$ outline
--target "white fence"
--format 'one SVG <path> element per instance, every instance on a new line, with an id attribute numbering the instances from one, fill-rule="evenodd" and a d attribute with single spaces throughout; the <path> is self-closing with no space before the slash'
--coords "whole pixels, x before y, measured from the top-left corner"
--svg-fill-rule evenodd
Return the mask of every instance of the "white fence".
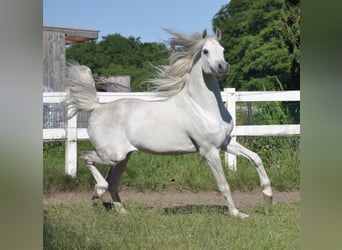
<path id="1" fill-rule="evenodd" d="M 43 129 L 43 140 L 65 139 L 66 146 L 65 155 L 65 174 L 75 177 L 77 173 L 77 139 L 88 139 L 88 136 L 86 128 L 77 128 L 77 118 L 76 116 L 65 122 L 65 128 L 49 128 Z M 236 120 L 236 102 L 242 102 L 276 101 L 300 101 L 300 91 L 240 91 L 236 92 L 234 88 L 227 88 L 221 93 L 223 101 L 226 103 L 228 110 L 232 116 L 234 121 Z M 236 125 L 232 133 L 232 140 L 236 140 L 236 136 L 273 136 L 296 135 L 300 134 L 300 127 L 299 123 L 294 125 Z M 145 92 L 137 92 L 123 93 L 115 92 L 111 93 L 105 92 L 99 92 L 98 94 L 100 103 L 110 102 L 122 98 L 140 98 L 146 100 L 154 100 L 159 99 L 155 93 Z M 65 93 L 63 92 L 43 92 L 43 103 L 60 103 L 64 97 Z M 231 169 L 236 169 L 236 156 L 226 153 L 226 161 Z"/>

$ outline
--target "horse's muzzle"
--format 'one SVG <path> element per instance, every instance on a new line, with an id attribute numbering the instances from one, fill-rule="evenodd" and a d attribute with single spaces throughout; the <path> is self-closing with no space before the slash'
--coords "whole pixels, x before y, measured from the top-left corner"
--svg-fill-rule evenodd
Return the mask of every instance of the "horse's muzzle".
<path id="1" fill-rule="evenodd" d="M 224 61 L 220 63 L 219 63 L 217 67 L 217 71 L 218 75 L 222 77 L 228 75 L 230 69 L 230 65 L 226 62 Z"/>

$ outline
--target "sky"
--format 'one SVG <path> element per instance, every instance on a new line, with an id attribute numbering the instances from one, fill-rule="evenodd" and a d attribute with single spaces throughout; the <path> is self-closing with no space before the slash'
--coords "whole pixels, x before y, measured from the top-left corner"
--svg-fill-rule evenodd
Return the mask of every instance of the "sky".
<path id="1" fill-rule="evenodd" d="M 231 0 L 96 0 L 43 0 L 43 26 L 58 26 L 83 29 L 100 30 L 98 42 L 105 35 L 118 33 L 125 37 L 132 36 L 136 38 L 140 37 L 140 42 L 163 42 L 168 39 L 168 35 L 162 28 L 168 28 L 179 32 L 186 33 L 202 32 L 207 27 L 209 34 L 213 34 L 211 21 L 222 6 L 227 4 Z"/>

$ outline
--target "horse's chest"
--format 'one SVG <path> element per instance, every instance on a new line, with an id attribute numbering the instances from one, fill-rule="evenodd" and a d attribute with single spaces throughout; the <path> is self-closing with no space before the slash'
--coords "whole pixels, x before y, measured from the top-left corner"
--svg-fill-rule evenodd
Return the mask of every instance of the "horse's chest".
<path id="1" fill-rule="evenodd" d="M 228 130 L 227 132 L 226 128 L 223 123 L 221 123 L 214 126 L 209 126 L 207 132 L 208 140 L 214 142 L 212 143 L 218 146 L 222 144 L 225 140 L 227 135 Z"/>
<path id="2" fill-rule="evenodd" d="M 196 130 L 199 134 L 198 138 L 203 142 L 205 141 L 209 143 L 218 147 L 222 145 L 225 141 L 227 137 L 228 134 L 230 133 L 229 128 L 226 124 L 219 119 L 215 119 L 211 118 L 213 119 L 201 120 L 203 121 L 196 125 L 198 129 Z"/>

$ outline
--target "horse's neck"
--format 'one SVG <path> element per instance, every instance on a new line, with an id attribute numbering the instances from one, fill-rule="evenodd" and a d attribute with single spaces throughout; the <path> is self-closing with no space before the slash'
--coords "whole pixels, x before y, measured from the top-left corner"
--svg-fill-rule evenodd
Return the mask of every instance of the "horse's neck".
<path id="1" fill-rule="evenodd" d="M 215 76 L 211 75 L 209 75 L 203 74 L 204 80 L 205 83 L 207 87 L 215 96 L 216 100 L 218 104 L 218 106 L 221 106 L 223 103 L 221 93 L 219 86 L 218 81 Z"/>
<path id="2" fill-rule="evenodd" d="M 202 71 L 201 63 L 201 59 L 199 59 L 192 68 L 190 75 L 189 83 L 188 88 L 188 93 L 196 103 L 202 107 L 205 110 L 209 112 L 214 115 L 220 113 L 220 105 L 222 101 L 218 84 L 216 77 L 211 75 L 205 75 Z"/>

